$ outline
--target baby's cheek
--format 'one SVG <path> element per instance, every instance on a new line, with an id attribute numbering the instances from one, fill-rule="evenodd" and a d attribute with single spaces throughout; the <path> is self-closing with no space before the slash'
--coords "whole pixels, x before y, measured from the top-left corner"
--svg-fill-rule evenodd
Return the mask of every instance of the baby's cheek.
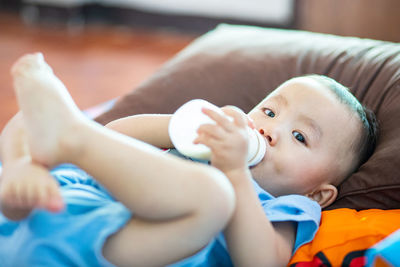
<path id="1" fill-rule="evenodd" d="M 305 193 L 310 193 L 307 191 L 311 191 L 313 190 L 318 186 L 322 184 L 325 178 L 326 176 L 327 178 L 326 168 L 320 168 L 316 166 L 313 166 L 308 168 L 304 168 L 303 172 L 301 172 L 301 179 L 304 185 L 304 189 L 308 192 Z"/>
<path id="2" fill-rule="evenodd" d="M 274 160 L 273 165 L 274 169 L 274 173 L 278 175 L 286 174 L 287 170 L 290 170 L 290 166 L 286 166 L 288 165 L 285 161 L 279 160 Z"/>

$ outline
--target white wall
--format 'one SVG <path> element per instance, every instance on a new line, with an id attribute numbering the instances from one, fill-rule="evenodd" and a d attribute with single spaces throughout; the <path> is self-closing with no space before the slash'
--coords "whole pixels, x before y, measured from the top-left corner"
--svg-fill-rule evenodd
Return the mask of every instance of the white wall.
<path id="1" fill-rule="evenodd" d="M 293 15 L 294 4 L 294 0 L 160 0 L 99 0 L 105 5 L 135 8 L 147 11 L 171 14 L 173 14 L 207 16 L 222 18 L 243 19 L 253 21 L 269 23 L 286 23 L 290 21 Z"/>
<path id="2" fill-rule="evenodd" d="M 96 0 L 24 0 L 21 2 L 28 4 L 42 4 L 59 7 L 73 7 L 80 6 L 84 4 L 93 3 L 98 1 Z"/>
<path id="3" fill-rule="evenodd" d="M 99 3 L 113 7 L 132 8 L 145 11 L 168 14 L 191 15 L 220 18 L 233 19 L 240 19 L 263 23 L 271 23 L 284 24 L 290 22 L 293 15 L 294 3 L 295 0 L 24 0 L 25 3 L 37 3 L 58 6 L 69 7 L 78 6 L 87 3 Z"/>

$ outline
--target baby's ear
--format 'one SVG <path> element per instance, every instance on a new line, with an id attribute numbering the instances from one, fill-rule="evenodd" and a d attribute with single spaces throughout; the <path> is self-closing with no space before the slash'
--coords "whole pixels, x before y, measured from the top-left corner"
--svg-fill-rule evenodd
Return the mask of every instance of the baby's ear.
<path id="1" fill-rule="evenodd" d="M 309 198 L 317 202 L 318 202 L 322 209 L 328 206 L 336 199 L 337 195 L 338 194 L 337 189 L 334 185 L 328 184 L 323 184 L 317 189 L 313 192 L 306 195 Z"/>

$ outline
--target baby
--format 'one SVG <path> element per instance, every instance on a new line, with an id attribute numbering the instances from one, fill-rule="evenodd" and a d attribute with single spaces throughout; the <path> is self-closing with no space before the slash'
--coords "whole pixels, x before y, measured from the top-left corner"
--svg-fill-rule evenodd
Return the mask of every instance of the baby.
<path id="1" fill-rule="evenodd" d="M 376 140 L 376 124 L 374 119 L 345 88 L 331 79 L 315 75 L 291 79 L 280 86 L 268 96 L 247 115 L 235 107 L 221 108 L 232 120 L 206 108 L 202 111 L 217 123 L 199 127 L 196 143 L 207 145 L 212 150 L 211 165 L 197 163 L 165 153 L 154 147 L 173 148 L 167 132 L 170 115 L 141 115 L 124 118 L 111 123 L 105 128 L 86 118 L 77 108 L 65 87 L 44 61 L 41 54 L 32 54 L 20 58 L 13 67 L 14 86 L 21 111 L 8 124 L 2 132 L 1 147 L 3 166 L 0 188 L 1 211 L 4 217 L 0 216 L 0 261 L 3 266 L 37 265 L 56 266 L 245 266 L 285 266 L 293 253 L 302 244 L 311 241 L 319 225 L 320 207 L 326 207 L 334 201 L 337 195 L 336 186 L 358 168 L 371 154 Z M 246 161 L 247 148 L 246 127 L 249 123 L 266 138 L 267 152 L 262 162 L 249 170 Z M 75 165 L 58 165 L 62 163 L 71 163 Z"/>

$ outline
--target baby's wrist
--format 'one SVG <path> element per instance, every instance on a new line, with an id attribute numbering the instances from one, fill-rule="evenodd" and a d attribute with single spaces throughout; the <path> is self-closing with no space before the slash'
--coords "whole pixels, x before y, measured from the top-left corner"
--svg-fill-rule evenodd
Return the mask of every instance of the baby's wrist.
<path id="1" fill-rule="evenodd" d="M 246 166 L 245 166 L 229 170 L 224 172 L 225 174 L 231 182 L 234 187 L 241 186 L 244 184 L 247 184 L 251 179 L 251 174 L 249 168 Z"/>

